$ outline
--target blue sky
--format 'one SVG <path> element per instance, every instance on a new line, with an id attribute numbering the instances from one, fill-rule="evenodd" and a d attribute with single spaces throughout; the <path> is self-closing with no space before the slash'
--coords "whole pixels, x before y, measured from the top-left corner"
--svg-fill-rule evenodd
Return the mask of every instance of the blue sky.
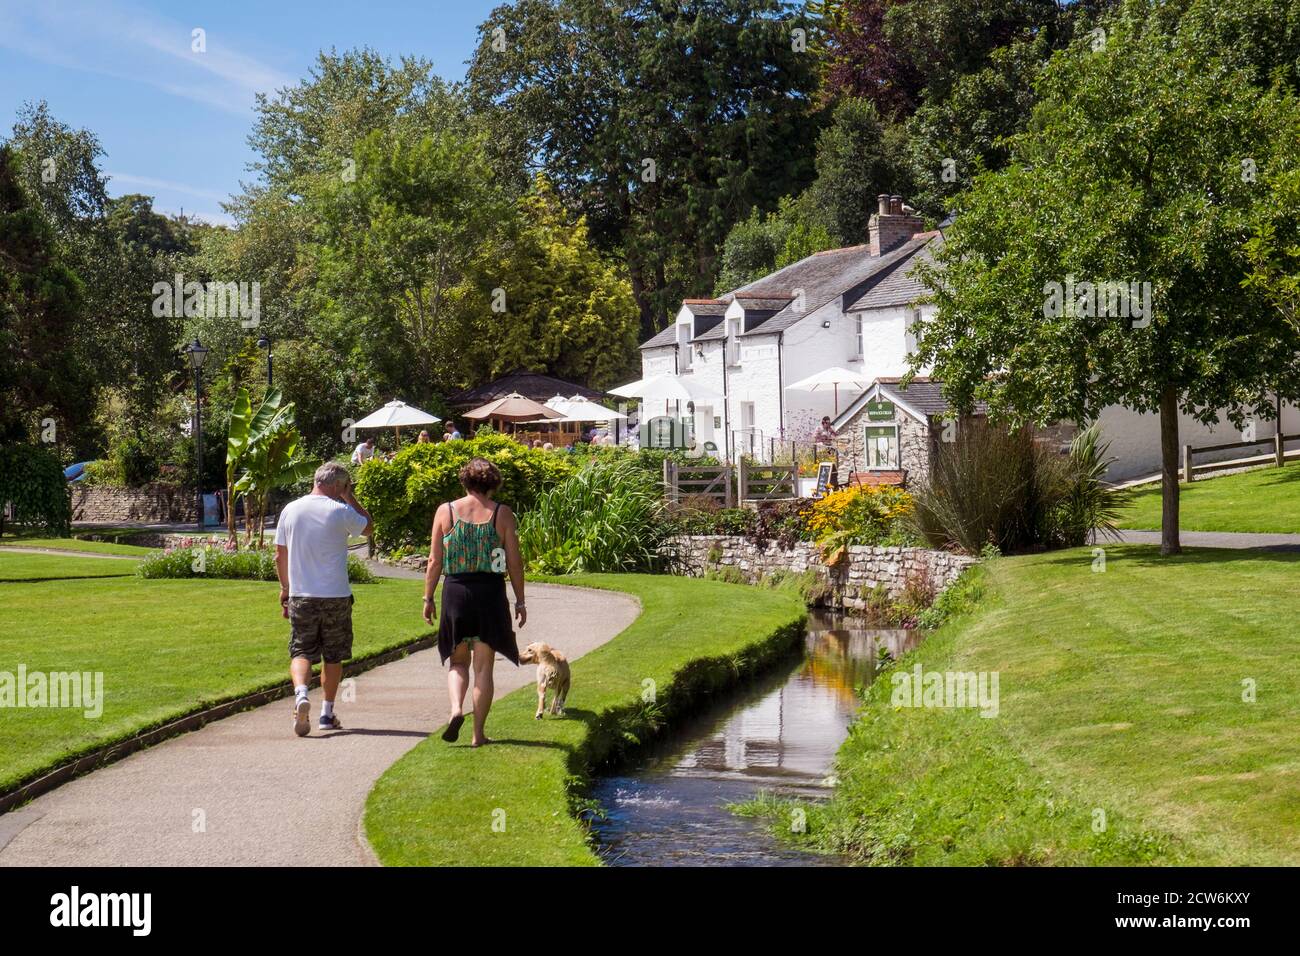
<path id="1" fill-rule="evenodd" d="M 476 27 L 501 0 L 201 0 L 0 0 L 0 138 L 7 136 L 21 103 L 45 99 L 58 120 L 95 131 L 105 152 L 101 167 L 112 176 L 111 195 L 138 192 L 155 196 L 157 210 L 174 213 L 182 209 L 212 222 L 228 222 L 219 203 L 251 175 L 245 170 L 252 157 L 245 140 L 252 125 L 254 94 L 300 81 L 321 49 L 369 46 L 394 59 L 403 54 L 426 56 L 445 79 L 460 80 L 476 41 Z M 205 30 L 207 52 L 192 51 L 192 30 Z"/>

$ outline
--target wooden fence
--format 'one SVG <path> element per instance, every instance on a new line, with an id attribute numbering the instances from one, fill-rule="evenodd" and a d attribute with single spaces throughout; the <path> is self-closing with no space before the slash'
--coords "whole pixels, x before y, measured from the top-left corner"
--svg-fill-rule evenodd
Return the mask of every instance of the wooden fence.
<path id="1" fill-rule="evenodd" d="M 663 481 L 666 499 L 679 502 L 684 495 L 711 497 L 725 507 L 733 507 L 739 503 L 791 499 L 797 496 L 797 465 L 757 465 L 743 459 L 738 466 L 726 465 L 691 465 L 664 461 Z"/>
<path id="2" fill-rule="evenodd" d="M 1196 454 L 1243 448 L 1252 448 L 1264 445 L 1272 445 L 1276 467 L 1282 467 L 1285 461 L 1285 442 L 1300 439 L 1300 435 L 1285 435 L 1279 431 L 1276 435 L 1262 439 L 1202 446 L 1183 445 L 1182 464 L 1182 480 L 1186 483 L 1193 482 L 1196 471 L 1208 471 L 1232 466 L 1230 462 L 1216 462 L 1199 465 L 1194 465 L 1193 458 Z"/>

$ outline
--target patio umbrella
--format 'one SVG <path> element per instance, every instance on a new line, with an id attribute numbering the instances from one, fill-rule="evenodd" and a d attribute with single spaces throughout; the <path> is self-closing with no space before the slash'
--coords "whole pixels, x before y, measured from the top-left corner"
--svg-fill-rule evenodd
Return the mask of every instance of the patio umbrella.
<path id="1" fill-rule="evenodd" d="M 472 419 L 493 419 L 511 423 L 516 423 L 539 419 L 555 421 L 564 418 L 564 413 L 516 393 L 511 394 L 464 413 L 464 417 Z"/>
<path id="2" fill-rule="evenodd" d="M 580 396 L 565 400 L 563 410 L 567 420 L 581 422 L 604 422 L 627 418 L 626 414 L 607 408 L 597 403 Z"/>
<path id="3" fill-rule="evenodd" d="M 831 367 L 786 386 L 787 390 L 792 389 L 811 391 L 829 387 L 834 390 L 835 412 L 838 416 L 838 386 L 843 385 L 852 385 L 862 389 L 869 388 L 874 380 L 860 373 L 840 367 Z"/>
<path id="4" fill-rule="evenodd" d="M 630 383 L 610 390 L 610 393 L 622 397 L 633 397 L 648 401 L 652 400 L 677 401 L 681 402 L 690 401 L 705 404 L 719 404 L 725 399 L 723 395 L 691 379 L 670 375 L 660 375 Z"/>
<path id="5" fill-rule="evenodd" d="M 464 417 L 476 419 L 499 418 L 505 420 L 521 421 L 532 418 L 541 418 L 551 420 L 562 418 L 563 413 L 516 393 L 510 394 L 464 413 Z"/>
<path id="6" fill-rule="evenodd" d="M 406 426 L 434 424 L 442 420 L 440 418 L 399 400 L 393 400 L 374 412 L 353 424 L 353 428 L 364 429 L 393 427 L 400 443 L 400 427 Z"/>

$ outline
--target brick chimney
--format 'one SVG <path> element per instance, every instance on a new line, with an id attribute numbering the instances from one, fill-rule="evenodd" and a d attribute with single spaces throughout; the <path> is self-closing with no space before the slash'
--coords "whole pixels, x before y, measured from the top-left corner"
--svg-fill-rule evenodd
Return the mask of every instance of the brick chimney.
<path id="1" fill-rule="evenodd" d="M 869 221 L 869 239 L 870 251 L 873 256 L 880 256 L 886 254 L 911 239 L 913 235 L 923 230 L 925 222 L 909 207 L 905 207 L 901 195 L 879 194 L 878 199 L 878 212 L 872 215 Z"/>

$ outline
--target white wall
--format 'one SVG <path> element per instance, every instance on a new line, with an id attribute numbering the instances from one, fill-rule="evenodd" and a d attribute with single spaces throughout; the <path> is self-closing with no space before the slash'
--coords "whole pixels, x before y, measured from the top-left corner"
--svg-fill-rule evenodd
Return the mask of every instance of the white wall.
<path id="1" fill-rule="evenodd" d="M 1120 481 L 1160 473 L 1161 463 L 1159 416 L 1155 413 L 1140 413 L 1118 406 L 1108 406 L 1099 417 L 1104 438 L 1111 442 L 1109 454 L 1117 459 L 1105 475 L 1109 481 Z M 1179 435 L 1181 468 L 1181 445 L 1221 444 L 1245 440 L 1220 411 L 1220 423 L 1212 428 L 1203 425 L 1184 414 L 1180 414 Z M 1261 445 L 1253 448 L 1237 449 L 1197 455 L 1194 460 L 1196 464 L 1271 453 L 1271 445 Z M 1284 434 L 1300 434 L 1300 409 L 1284 404 L 1282 418 Z M 1255 425 L 1255 438 L 1269 438 L 1276 434 L 1276 421 L 1258 421 Z"/>

